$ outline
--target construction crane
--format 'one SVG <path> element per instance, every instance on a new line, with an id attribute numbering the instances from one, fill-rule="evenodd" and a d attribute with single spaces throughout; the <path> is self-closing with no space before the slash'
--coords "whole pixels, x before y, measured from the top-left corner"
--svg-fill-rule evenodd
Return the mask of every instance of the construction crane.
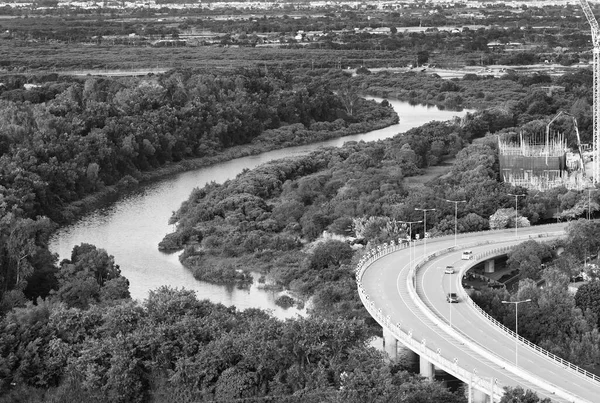
<path id="1" fill-rule="evenodd" d="M 599 178 L 600 174 L 600 134 L 599 136 L 600 128 L 599 124 L 600 114 L 600 87 L 599 83 L 600 77 L 600 28 L 598 23 L 587 0 L 578 0 L 581 6 L 591 28 L 591 32 L 593 49 L 593 133 L 593 143 L 592 180 L 594 184 L 600 182 Z"/>
<path id="2" fill-rule="evenodd" d="M 570 117 L 572 120 L 573 127 L 576 135 L 579 161 L 582 172 L 584 176 L 586 175 L 585 168 L 585 164 L 582 151 L 581 140 L 578 128 L 577 120 L 576 120 L 575 116 L 570 113 L 564 111 L 560 111 L 555 117 L 551 119 L 549 123 L 546 126 L 546 148 L 550 144 L 549 140 L 550 134 L 550 127 L 552 123 L 561 117 L 564 116 Z M 548 158 L 549 152 L 546 152 L 546 165 L 548 165 Z"/>

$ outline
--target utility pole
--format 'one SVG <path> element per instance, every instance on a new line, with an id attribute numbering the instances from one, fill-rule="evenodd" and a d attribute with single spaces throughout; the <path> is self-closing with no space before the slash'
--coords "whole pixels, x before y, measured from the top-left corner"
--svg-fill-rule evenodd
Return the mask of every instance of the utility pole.
<path id="1" fill-rule="evenodd" d="M 455 205 L 455 238 L 455 242 L 454 246 L 456 247 L 457 245 L 457 207 L 458 203 L 466 203 L 466 200 L 453 200 L 445 199 L 446 202 L 454 203 Z"/>
<path id="2" fill-rule="evenodd" d="M 520 303 L 531 302 L 531 299 L 525 299 L 527 300 L 515 301 L 504 301 L 506 300 L 501 301 L 501 303 L 506 304 L 514 304 L 515 306 L 515 365 L 518 369 L 518 343 L 519 339 L 518 330 L 518 306 Z"/>
<path id="3" fill-rule="evenodd" d="M 412 224 L 420 223 L 424 221 L 421 220 L 419 221 L 398 221 L 401 223 L 408 224 L 409 226 L 409 267 L 412 267 Z"/>
<path id="4" fill-rule="evenodd" d="M 518 197 L 523 197 L 527 195 L 523 194 L 514 194 L 508 193 L 509 196 L 515 196 L 515 237 L 518 237 Z"/>
<path id="5" fill-rule="evenodd" d="M 425 258 L 427 253 L 426 251 L 427 233 L 426 222 L 427 212 L 430 211 L 434 211 L 437 209 L 433 208 L 427 209 L 419 208 L 415 208 L 416 211 L 422 211 L 424 214 L 424 252 Z"/>

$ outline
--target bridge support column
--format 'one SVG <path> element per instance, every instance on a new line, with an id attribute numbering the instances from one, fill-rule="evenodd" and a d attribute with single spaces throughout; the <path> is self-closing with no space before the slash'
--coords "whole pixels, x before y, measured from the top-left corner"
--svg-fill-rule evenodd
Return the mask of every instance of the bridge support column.
<path id="1" fill-rule="evenodd" d="M 468 403 L 494 403 L 492 400 L 491 395 L 488 395 L 484 392 L 479 390 L 473 387 L 472 380 L 467 386 L 466 390 Z"/>
<path id="2" fill-rule="evenodd" d="M 390 360 L 395 362 L 398 358 L 398 341 L 390 331 L 383 327 L 384 350 L 387 354 Z"/>
<path id="3" fill-rule="evenodd" d="M 421 356 L 420 357 L 420 375 L 430 380 L 434 379 L 435 372 L 434 365 L 428 361 L 425 357 Z"/>
<path id="4" fill-rule="evenodd" d="M 490 260 L 486 260 L 484 264 L 485 265 L 484 270 L 485 273 L 492 273 L 496 270 L 495 269 L 494 259 L 488 259 Z"/>
<path id="5" fill-rule="evenodd" d="M 491 400 L 488 395 L 484 392 L 480 391 L 477 389 L 473 388 L 472 391 L 473 398 L 472 399 L 472 403 L 487 403 Z"/>
<path id="6" fill-rule="evenodd" d="M 383 348 L 391 362 L 392 361 L 403 363 L 406 368 L 412 368 L 417 371 L 419 363 L 418 354 L 413 351 L 399 342 L 397 340 L 391 332 L 384 328 L 383 331 Z"/>

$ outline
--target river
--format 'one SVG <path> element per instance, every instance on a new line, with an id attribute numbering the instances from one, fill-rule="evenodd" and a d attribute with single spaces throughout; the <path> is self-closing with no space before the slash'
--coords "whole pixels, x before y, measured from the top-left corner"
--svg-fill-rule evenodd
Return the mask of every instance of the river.
<path id="1" fill-rule="evenodd" d="M 179 263 L 178 254 L 166 254 L 159 251 L 157 246 L 165 234 L 174 231 L 168 222 L 173 211 L 177 210 L 182 202 L 187 199 L 193 188 L 203 186 L 212 181 L 220 183 L 232 178 L 247 168 L 251 169 L 270 160 L 306 154 L 322 146 L 339 146 L 348 141 L 373 141 L 390 137 L 433 120 L 448 120 L 455 116 L 463 116 L 466 112 L 449 111 L 392 100 L 391 104 L 400 117 L 400 123 L 383 129 L 304 146 L 294 147 L 242 158 L 179 174 L 147 186 L 109 206 L 85 216 L 74 224 L 60 228 L 51 239 L 50 250 L 59 254 L 61 260 L 69 257 L 73 247 L 82 243 L 89 243 L 104 249 L 115 258 L 116 264 L 120 265 L 122 275 L 129 279 L 132 298 L 139 300 L 147 298 L 149 292 L 163 285 L 194 290 L 199 299 L 206 299 L 229 306 L 234 305 L 240 310 L 252 307 L 271 311 L 274 316 L 283 319 L 305 313 L 295 308 L 283 309 L 274 303 L 279 294 L 273 291 L 266 291 L 260 288 L 256 281 L 249 289 L 221 286 L 198 281 Z"/>

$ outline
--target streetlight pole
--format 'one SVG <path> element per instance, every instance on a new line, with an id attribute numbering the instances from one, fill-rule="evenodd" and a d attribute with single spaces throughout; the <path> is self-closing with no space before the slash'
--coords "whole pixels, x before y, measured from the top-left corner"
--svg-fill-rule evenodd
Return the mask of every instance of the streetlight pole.
<path id="1" fill-rule="evenodd" d="M 515 301 L 504 301 L 506 300 L 500 301 L 504 304 L 514 304 L 515 306 L 515 365 L 518 369 L 518 343 L 519 339 L 518 330 L 518 306 L 520 303 L 531 302 L 531 299 L 525 299 L 527 300 Z"/>
<path id="2" fill-rule="evenodd" d="M 454 236 L 455 244 L 455 248 L 457 245 L 457 207 L 458 203 L 466 203 L 466 200 L 453 200 L 445 199 L 446 202 L 454 203 L 455 205 L 455 238 Z"/>
<path id="3" fill-rule="evenodd" d="M 427 212 L 430 211 L 434 211 L 437 209 L 433 208 L 429 209 L 415 208 L 416 211 L 423 211 L 424 215 L 424 254 L 426 258 L 426 243 L 427 235 L 426 220 Z"/>
<path id="4" fill-rule="evenodd" d="M 409 266 L 412 267 L 412 224 L 420 223 L 424 221 L 421 220 L 419 221 L 398 221 L 401 223 L 408 224 L 409 226 Z"/>
<path id="5" fill-rule="evenodd" d="M 450 314 L 449 318 L 450 322 L 450 328 L 452 328 L 452 303 L 449 304 Z M 449 275 L 448 278 L 449 278 L 449 282 L 450 294 L 452 293 L 452 275 Z"/>
<path id="6" fill-rule="evenodd" d="M 514 196 L 515 198 L 515 236 L 518 237 L 518 197 L 523 197 L 527 195 L 523 194 L 514 194 L 508 193 L 509 196 Z"/>
<path id="7" fill-rule="evenodd" d="M 588 190 L 588 220 L 592 219 L 591 218 L 591 188 L 586 189 Z"/>

